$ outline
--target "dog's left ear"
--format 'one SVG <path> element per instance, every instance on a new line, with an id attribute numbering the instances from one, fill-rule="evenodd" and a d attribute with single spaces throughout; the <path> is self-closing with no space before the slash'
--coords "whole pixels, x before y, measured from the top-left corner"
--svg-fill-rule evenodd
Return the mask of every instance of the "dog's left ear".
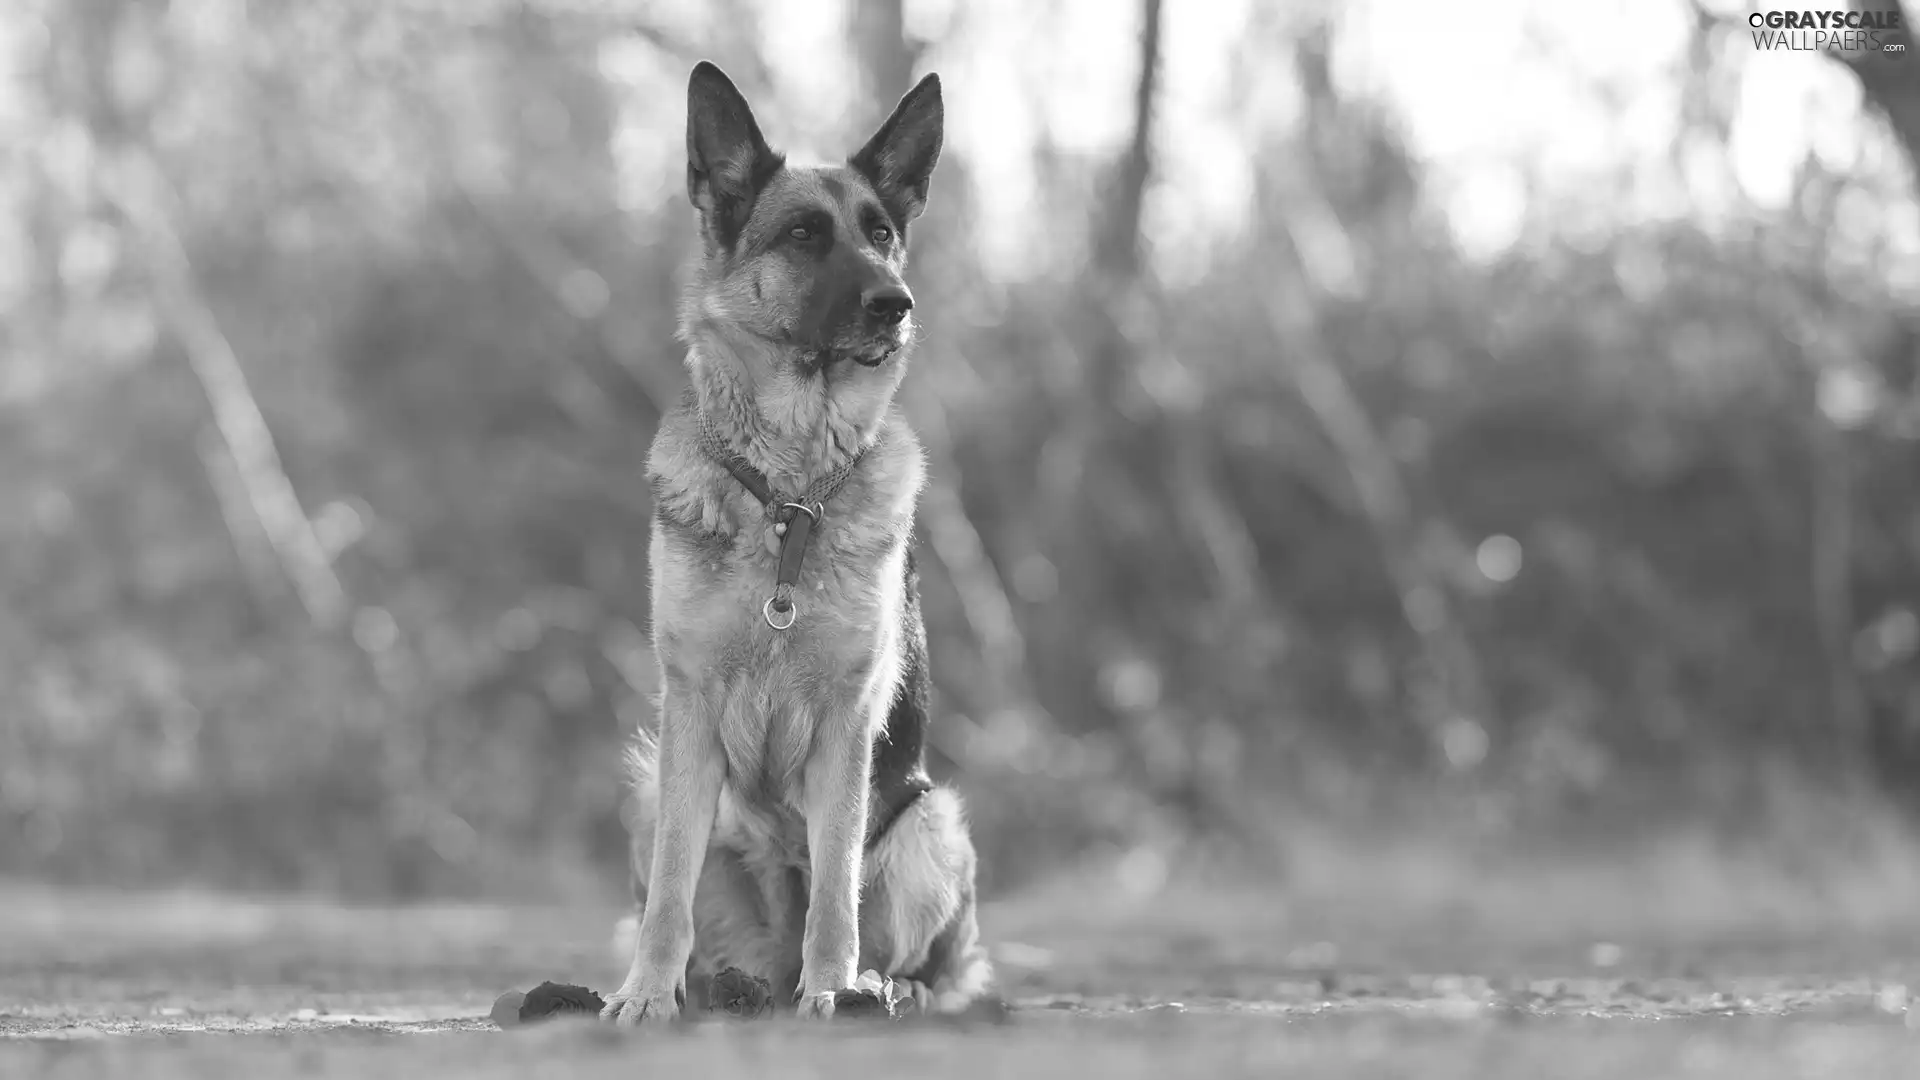
<path id="1" fill-rule="evenodd" d="M 929 74 L 903 97 L 891 115 L 849 163 L 869 178 L 897 225 L 904 227 L 922 212 L 928 196 L 930 179 L 943 145 L 944 112 L 940 81 L 936 74 Z"/>

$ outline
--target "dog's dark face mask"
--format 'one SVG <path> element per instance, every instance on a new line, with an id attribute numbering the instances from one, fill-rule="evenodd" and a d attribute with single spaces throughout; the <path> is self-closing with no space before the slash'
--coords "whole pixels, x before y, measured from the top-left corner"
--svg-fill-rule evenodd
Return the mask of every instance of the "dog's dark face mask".
<path id="1" fill-rule="evenodd" d="M 843 361 L 870 367 L 881 366 L 911 343 L 913 296 L 903 280 L 908 226 L 924 208 L 943 139 L 943 108 L 938 78 L 930 74 L 908 93 L 868 143 L 842 166 L 793 167 L 767 146 L 744 98 L 718 69 L 705 62 L 695 68 L 689 91 L 688 192 L 700 215 L 705 252 L 704 285 L 711 299 L 725 304 L 729 315 L 763 335 L 797 347 L 803 364 L 823 366 Z"/>

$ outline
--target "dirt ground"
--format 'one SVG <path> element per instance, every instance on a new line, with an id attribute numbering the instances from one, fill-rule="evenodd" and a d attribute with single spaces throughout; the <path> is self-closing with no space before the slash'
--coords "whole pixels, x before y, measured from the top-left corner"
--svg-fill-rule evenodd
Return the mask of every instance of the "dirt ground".
<path id="1" fill-rule="evenodd" d="M 1840 902 L 1747 903 L 1740 888 L 1687 901 L 1637 891 L 1631 878 L 1538 879 L 1525 887 L 1479 889 L 1472 903 L 1411 889 L 1366 892 L 1367 900 L 1247 887 L 1132 887 L 1081 879 L 993 904 L 982 915 L 1016 1011 L 1007 1025 L 698 1023 L 672 1034 L 624 1033 L 582 1021 L 500 1032 L 485 1017 L 498 993 L 552 979 L 610 989 L 623 973 L 608 947 L 613 910 L 480 907 L 358 908 L 202 894 L 82 895 L 21 887 L 0 892 L 0 1077 L 403 1077 L 881 1075 L 924 1077 L 1002 1075 L 1349 1077 L 1910 1077 L 1920 1065 L 1920 1006 L 1908 1014 L 1906 986 L 1920 984 L 1920 919 L 1900 915 L 1911 905 L 1889 897 L 1874 916 Z"/>

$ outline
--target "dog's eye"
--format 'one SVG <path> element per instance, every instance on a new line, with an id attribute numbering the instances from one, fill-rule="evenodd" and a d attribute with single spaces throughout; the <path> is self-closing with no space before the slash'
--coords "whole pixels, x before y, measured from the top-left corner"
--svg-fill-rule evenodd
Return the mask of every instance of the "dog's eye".
<path id="1" fill-rule="evenodd" d="M 877 226 L 871 230 L 870 236 L 874 244 L 884 246 L 892 241 L 893 235 L 892 230 L 885 226 Z"/>
<path id="2" fill-rule="evenodd" d="M 789 231 L 789 235 L 791 239 L 800 242 L 805 242 L 811 240 L 815 234 L 813 229 L 805 225 L 792 227 Z"/>

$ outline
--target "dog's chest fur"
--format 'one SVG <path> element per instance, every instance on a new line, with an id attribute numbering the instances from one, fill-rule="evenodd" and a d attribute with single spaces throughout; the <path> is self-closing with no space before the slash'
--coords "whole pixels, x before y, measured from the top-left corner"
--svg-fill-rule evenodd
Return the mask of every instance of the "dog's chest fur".
<path id="1" fill-rule="evenodd" d="M 858 723 L 876 731 L 883 724 L 901 676 L 905 548 L 924 471 L 919 444 L 898 416 L 891 419 L 841 490 L 826 505 L 822 521 L 814 530 L 793 596 L 799 612 L 791 628 L 778 632 L 767 624 L 762 609 L 774 589 L 778 553 L 764 509 L 728 472 L 700 449 L 692 415 L 681 409 L 662 426 L 650 460 L 656 507 L 651 550 L 657 653 L 666 673 L 701 689 L 704 728 L 717 734 L 728 765 L 713 840 L 746 852 L 801 858 L 805 849 L 805 766 L 822 723 Z M 775 484 L 790 492 L 794 481 L 773 477 Z"/>

